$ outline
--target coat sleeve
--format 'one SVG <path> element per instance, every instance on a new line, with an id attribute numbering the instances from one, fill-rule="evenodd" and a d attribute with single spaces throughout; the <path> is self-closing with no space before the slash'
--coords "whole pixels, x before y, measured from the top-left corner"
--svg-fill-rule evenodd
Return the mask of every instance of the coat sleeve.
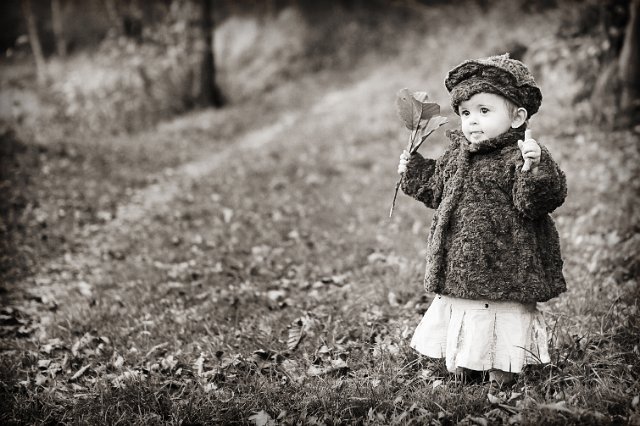
<path id="1" fill-rule="evenodd" d="M 421 202 L 430 208 L 437 209 L 441 201 L 444 184 L 444 174 L 445 167 L 451 156 L 451 148 L 450 146 L 440 158 L 436 160 L 424 158 L 418 153 L 412 154 L 407 165 L 407 169 L 402 179 L 401 187 L 404 193 Z"/>
<path id="2" fill-rule="evenodd" d="M 513 190 L 513 201 L 516 208 L 525 215 L 531 218 L 537 218 L 550 213 L 563 204 L 567 194 L 566 177 L 545 147 L 541 145 L 541 157 L 537 172 L 529 171 L 523 172 L 522 169 L 524 162 L 519 151 L 518 152 L 519 158 L 516 162 L 515 179 Z"/>

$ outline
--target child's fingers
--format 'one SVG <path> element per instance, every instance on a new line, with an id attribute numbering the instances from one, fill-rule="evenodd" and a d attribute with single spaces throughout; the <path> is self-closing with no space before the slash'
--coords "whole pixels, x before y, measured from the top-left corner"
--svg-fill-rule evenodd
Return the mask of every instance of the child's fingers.
<path id="1" fill-rule="evenodd" d="M 522 141 L 518 141 L 518 145 L 520 150 L 524 153 L 533 152 L 540 152 L 540 148 L 538 144 L 533 140 L 525 140 L 524 142 Z"/>

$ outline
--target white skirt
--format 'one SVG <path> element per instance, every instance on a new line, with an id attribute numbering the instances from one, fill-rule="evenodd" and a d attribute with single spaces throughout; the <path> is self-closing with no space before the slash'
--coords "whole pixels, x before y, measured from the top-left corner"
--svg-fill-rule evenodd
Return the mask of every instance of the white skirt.
<path id="1" fill-rule="evenodd" d="M 436 358 L 445 358 L 448 371 L 453 372 L 459 367 L 481 371 L 497 369 L 507 372 L 520 373 L 524 365 L 550 362 L 548 347 L 546 325 L 542 314 L 537 308 L 535 303 L 527 304 L 507 301 L 473 300 L 437 295 L 414 332 L 410 346 L 425 356 Z"/>

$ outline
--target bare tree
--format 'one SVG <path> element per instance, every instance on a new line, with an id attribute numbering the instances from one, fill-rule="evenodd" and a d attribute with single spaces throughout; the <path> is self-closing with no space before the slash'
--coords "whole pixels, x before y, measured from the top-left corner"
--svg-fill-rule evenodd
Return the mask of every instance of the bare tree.
<path id="1" fill-rule="evenodd" d="M 30 44 L 33 54 L 36 66 L 37 80 L 39 84 L 44 84 L 46 81 L 46 65 L 40 40 L 38 33 L 36 18 L 33 11 L 31 0 L 22 0 L 22 9 L 26 21 Z"/>
<path id="2" fill-rule="evenodd" d="M 203 55 L 201 64 L 200 87 L 200 103 L 204 106 L 213 106 L 217 108 L 223 106 L 224 102 L 222 94 L 216 82 L 216 71 L 213 41 L 214 33 L 214 24 L 213 20 L 214 4 L 213 0 L 200 0 L 201 4 L 201 29 L 203 34 L 204 42 Z"/>
<path id="3" fill-rule="evenodd" d="M 638 79 L 640 72 L 640 0 L 632 0 L 629 5 L 630 13 L 623 44 L 622 50 L 618 59 L 618 74 L 621 84 L 621 88 L 620 109 L 625 116 L 633 120 L 635 115 L 637 121 L 637 115 L 640 110 L 640 79 Z"/>
<path id="4" fill-rule="evenodd" d="M 64 28 L 64 23 L 62 7 L 62 0 L 51 0 L 51 6 L 52 26 L 55 42 L 57 54 L 62 57 L 65 57 L 67 54 L 67 47 Z"/>

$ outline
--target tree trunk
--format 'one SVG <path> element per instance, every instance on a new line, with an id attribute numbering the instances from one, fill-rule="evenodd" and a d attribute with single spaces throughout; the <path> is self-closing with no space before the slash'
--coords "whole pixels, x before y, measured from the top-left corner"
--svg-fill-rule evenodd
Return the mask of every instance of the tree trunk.
<path id="1" fill-rule="evenodd" d="M 52 0 L 51 3 L 52 25 L 53 32 L 55 40 L 56 49 L 58 56 L 63 57 L 67 56 L 67 47 L 65 35 L 64 30 L 63 15 L 62 10 L 62 0 Z"/>
<path id="2" fill-rule="evenodd" d="M 24 16 L 26 21 L 30 44 L 35 61 L 38 84 L 44 84 L 46 81 L 46 65 L 39 37 L 37 27 L 36 19 L 32 7 L 31 0 L 22 0 L 22 7 Z"/>
<path id="3" fill-rule="evenodd" d="M 204 106 L 213 106 L 217 108 L 223 106 L 223 97 L 216 83 L 216 74 L 215 59 L 213 45 L 214 26 L 212 17 L 213 13 L 213 0 L 201 0 L 201 29 L 203 34 L 204 44 L 200 80 L 201 80 L 200 91 L 200 103 Z"/>
<path id="4" fill-rule="evenodd" d="M 638 77 L 640 73 L 640 0 L 632 0 L 629 5 L 630 11 L 629 20 L 626 29 L 622 50 L 618 59 L 618 74 L 621 84 L 622 91 L 620 101 L 620 107 L 622 115 L 631 121 L 638 120 L 638 113 L 640 110 L 640 80 Z M 627 124 L 636 124 L 630 122 Z"/>

